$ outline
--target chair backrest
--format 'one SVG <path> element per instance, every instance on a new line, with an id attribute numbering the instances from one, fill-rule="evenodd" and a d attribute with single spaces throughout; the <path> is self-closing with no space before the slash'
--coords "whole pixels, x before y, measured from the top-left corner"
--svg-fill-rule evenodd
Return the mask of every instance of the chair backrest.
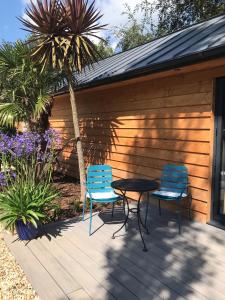
<path id="1" fill-rule="evenodd" d="M 174 192 L 183 193 L 187 193 L 188 191 L 188 172 L 186 167 L 181 165 L 180 166 L 176 165 L 169 164 L 164 166 L 161 179 L 160 190 Z"/>
<path id="2" fill-rule="evenodd" d="M 113 190 L 111 186 L 112 180 L 112 167 L 108 165 L 92 165 L 87 168 L 87 181 L 86 183 L 88 191 L 93 193 L 96 192 L 110 192 Z"/>

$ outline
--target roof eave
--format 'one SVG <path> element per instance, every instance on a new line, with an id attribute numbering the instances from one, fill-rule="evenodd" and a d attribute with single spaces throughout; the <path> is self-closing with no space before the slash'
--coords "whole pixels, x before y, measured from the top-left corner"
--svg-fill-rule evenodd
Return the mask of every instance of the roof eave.
<path id="1" fill-rule="evenodd" d="M 217 47 L 213 49 L 192 54 L 192 55 L 181 57 L 177 59 L 166 61 L 161 63 L 143 67 L 120 74 L 112 76 L 98 80 L 93 81 L 80 85 L 76 89 L 78 91 L 95 87 L 114 83 L 127 80 L 160 72 L 183 67 L 194 64 L 217 58 L 222 58 L 225 54 L 225 46 Z M 65 86 L 65 90 L 61 91 L 58 93 L 54 94 L 54 96 L 62 95 L 63 94 L 68 93 L 68 89 Z"/>

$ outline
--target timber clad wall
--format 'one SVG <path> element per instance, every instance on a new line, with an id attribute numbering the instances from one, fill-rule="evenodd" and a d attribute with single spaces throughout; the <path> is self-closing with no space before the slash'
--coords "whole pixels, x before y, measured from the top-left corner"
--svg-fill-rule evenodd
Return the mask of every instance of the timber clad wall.
<path id="1" fill-rule="evenodd" d="M 159 178 L 164 164 L 168 163 L 185 164 L 189 171 L 189 178 L 193 200 L 192 208 L 195 218 L 202 221 L 206 221 L 211 195 L 211 168 L 213 117 L 212 111 L 213 95 L 213 79 L 218 71 L 201 71 L 167 78 L 155 79 L 123 86 L 83 91 L 76 93 L 79 104 L 80 126 L 82 132 L 86 161 L 91 164 L 108 163 L 113 167 L 114 178 L 144 177 L 153 178 Z M 73 137 L 73 127 L 68 94 L 56 97 L 50 122 L 52 127 L 60 131 L 64 139 L 68 140 Z M 76 152 L 71 143 L 63 152 L 62 165 L 69 175 L 73 175 L 77 170 Z"/>

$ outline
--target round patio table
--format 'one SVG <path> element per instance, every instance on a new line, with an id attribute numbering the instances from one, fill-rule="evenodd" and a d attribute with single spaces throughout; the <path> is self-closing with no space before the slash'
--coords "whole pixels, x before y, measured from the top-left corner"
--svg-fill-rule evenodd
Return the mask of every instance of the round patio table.
<path id="1" fill-rule="evenodd" d="M 147 226 L 147 220 L 149 201 L 149 192 L 157 189 L 158 188 L 158 184 L 155 180 L 139 179 L 124 179 L 120 180 L 112 181 L 111 185 L 113 189 L 117 189 L 118 190 L 122 193 L 124 202 L 124 205 L 127 205 L 127 213 L 123 225 L 113 234 L 112 238 L 115 239 L 115 235 L 123 228 L 125 227 L 125 229 L 129 218 L 129 214 L 130 212 L 135 213 L 137 213 L 138 226 L 143 245 L 143 251 L 147 253 L 148 250 L 145 243 L 142 230 L 142 226 L 144 228 L 147 234 L 149 234 L 149 232 Z M 139 193 L 139 196 L 136 208 L 131 208 L 130 209 L 128 200 L 126 196 L 127 191 L 128 192 L 135 192 Z M 145 222 L 143 223 L 141 216 L 141 210 L 140 206 L 141 198 L 144 193 L 148 193 L 148 198 L 146 211 L 145 218 Z"/>

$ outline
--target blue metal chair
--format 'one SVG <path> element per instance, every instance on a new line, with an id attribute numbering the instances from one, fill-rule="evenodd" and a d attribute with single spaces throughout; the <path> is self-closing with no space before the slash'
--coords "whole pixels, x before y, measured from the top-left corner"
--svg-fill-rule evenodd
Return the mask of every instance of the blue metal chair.
<path id="1" fill-rule="evenodd" d="M 181 166 L 169 164 L 164 166 L 162 176 L 160 180 L 160 186 L 159 190 L 155 191 L 151 194 L 153 197 L 158 199 L 158 203 L 159 213 L 161 216 L 161 200 L 166 201 L 175 201 L 177 208 L 176 212 L 177 214 L 177 222 L 179 230 L 179 235 L 181 232 L 181 212 L 182 210 L 181 203 L 183 199 L 188 198 L 189 200 L 189 217 L 191 220 L 191 203 L 192 199 L 188 187 L 188 174 L 186 166 Z"/>
<path id="2" fill-rule="evenodd" d="M 84 214 L 85 212 L 87 199 L 91 200 L 90 201 L 90 216 L 89 235 L 91 235 L 92 223 L 92 215 L 93 203 L 112 203 L 112 218 L 114 213 L 114 208 L 115 202 L 119 201 L 124 199 L 120 196 L 121 195 L 116 194 L 111 186 L 112 178 L 112 167 L 107 165 L 95 165 L 93 166 L 89 166 L 87 170 L 86 193 L 86 195 L 83 207 L 83 222 L 84 220 Z"/>

